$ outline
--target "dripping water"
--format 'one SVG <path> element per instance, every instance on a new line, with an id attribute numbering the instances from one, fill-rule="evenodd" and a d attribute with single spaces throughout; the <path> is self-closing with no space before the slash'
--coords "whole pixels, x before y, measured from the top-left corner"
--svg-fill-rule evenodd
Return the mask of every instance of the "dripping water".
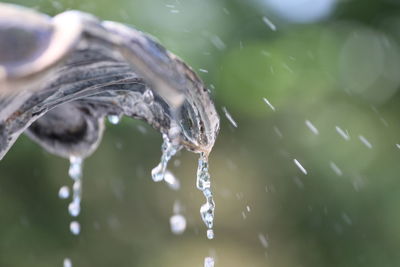
<path id="1" fill-rule="evenodd" d="M 180 146 L 175 145 L 174 143 L 169 140 L 168 136 L 164 134 L 163 136 L 162 153 L 161 159 L 159 164 L 154 168 L 153 167 L 152 173 L 151 171 L 153 181 L 158 182 L 164 180 L 168 163 L 172 156 L 173 156 L 179 151 L 180 147 Z"/>
<path id="2" fill-rule="evenodd" d="M 71 233 L 75 235 L 79 235 L 80 231 L 80 223 L 76 221 L 72 221 L 70 224 L 70 229 Z"/>
<path id="3" fill-rule="evenodd" d="M 58 192 L 59 198 L 63 199 L 67 199 L 69 197 L 70 193 L 69 187 L 67 186 L 62 186 L 59 190 L 59 194 Z"/>
<path id="4" fill-rule="evenodd" d="M 214 259 L 211 257 L 206 257 L 204 260 L 204 267 L 214 267 Z"/>
<path id="5" fill-rule="evenodd" d="M 63 262 L 63 267 L 72 267 L 72 262 L 69 258 L 65 258 Z"/>
<path id="6" fill-rule="evenodd" d="M 81 208 L 80 203 L 81 205 L 82 189 L 82 170 L 83 160 L 79 157 L 71 156 L 70 158 L 69 177 L 73 180 L 72 193 L 72 200 L 68 207 L 69 214 L 73 217 L 77 217 L 80 213 Z M 74 221 L 70 225 L 70 229 L 73 234 L 78 235 L 80 231 L 80 226 L 78 222 Z"/>
<path id="7" fill-rule="evenodd" d="M 205 153 L 201 153 L 198 163 L 197 178 L 196 187 L 201 191 L 202 191 L 206 199 L 206 203 L 201 206 L 200 211 L 201 217 L 208 229 L 207 232 L 207 239 L 213 239 L 214 237 L 213 226 L 215 205 L 211 189 L 211 183 L 210 176 L 208 170 L 208 158 Z"/>
<path id="8" fill-rule="evenodd" d="M 210 176 L 208 170 L 208 156 L 203 152 L 200 156 L 198 163 L 197 177 L 196 184 L 197 188 L 202 191 L 206 199 L 206 203 L 201 206 L 200 211 L 201 217 L 207 228 L 207 239 L 214 239 L 214 233 L 213 228 L 215 204 L 213 198 L 211 187 L 211 183 Z M 152 177 L 153 181 L 158 182 L 165 180 L 167 184 L 171 184 L 171 173 L 167 171 L 167 166 L 170 159 L 179 151 L 181 147 L 175 144 L 169 140 L 168 136 L 164 134 L 163 136 L 162 153 L 161 159 L 159 164 L 152 170 Z M 184 217 L 179 214 L 175 214 L 174 216 L 170 218 L 170 222 L 172 231 L 174 232 L 173 227 L 179 224 L 181 228 L 182 226 L 186 227 L 186 222 L 187 221 L 183 222 Z"/>

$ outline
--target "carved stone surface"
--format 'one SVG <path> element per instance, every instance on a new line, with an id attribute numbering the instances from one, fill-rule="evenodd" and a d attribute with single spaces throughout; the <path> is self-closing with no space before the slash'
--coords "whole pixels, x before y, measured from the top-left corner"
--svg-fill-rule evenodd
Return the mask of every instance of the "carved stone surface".
<path id="1" fill-rule="evenodd" d="M 190 151 L 210 153 L 219 129 L 219 118 L 207 89 L 191 68 L 144 33 L 115 22 L 104 22 L 88 14 L 76 11 L 64 12 L 52 18 L 35 11 L 8 4 L 0 4 L 0 158 L 1 160 L 18 137 L 24 132 L 48 151 L 63 157 L 77 156 L 86 157 L 96 149 L 100 141 L 104 127 L 104 117 L 108 115 L 123 115 L 143 120 L 162 133 L 167 135 L 172 142 L 178 143 Z"/>

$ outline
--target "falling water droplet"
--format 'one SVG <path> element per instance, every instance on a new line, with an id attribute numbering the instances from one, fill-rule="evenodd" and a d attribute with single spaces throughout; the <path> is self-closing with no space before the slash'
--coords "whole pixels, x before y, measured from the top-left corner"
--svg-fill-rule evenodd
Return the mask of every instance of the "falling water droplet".
<path id="1" fill-rule="evenodd" d="M 211 240 L 212 239 L 214 238 L 214 233 L 213 229 L 208 229 L 207 232 L 207 238 Z"/>
<path id="2" fill-rule="evenodd" d="M 283 138 L 283 134 L 282 133 L 277 126 L 274 126 L 273 129 L 276 134 L 279 138 Z"/>
<path id="3" fill-rule="evenodd" d="M 82 158 L 73 156 L 70 157 L 70 162 L 69 175 L 74 181 L 72 188 L 73 195 L 72 196 L 72 202 L 69 204 L 68 209 L 71 216 L 75 217 L 79 215 L 80 213 L 80 206 L 82 191 L 82 180 L 81 182 L 82 174 L 82 168 L 83 162 Z"/>
<path id="4" fill-rule="evenodd" d="M 267 100 L 269 99 L 263 98 L 263 100 L 274 112 L 276 110 L 274 106 Z"/>
<path id="5" fill-rule="evenodd" d="M 70 192 L 68 186 L 62 186 L 59 190 L 58 196 L 60 197 L 58 198 L 64 199 L 68 198 L 70 194 Z"/>
<path id="6" fill-rule="evenodd" d="M 171 189 L 175 190 L 179 190 L 180 188 L 180 183 L 178 179 L 177 179 L 173 173 L 167 170 L 166 171 L 164 176 L 164 180 Z"/>
<path id="7" fill-rule="evenodd" d="M 204 260 L 204 267 L 214 267 L 214 259 L 211 257 L 206 257 Z"/>
<path id="8" fill-rule="evenodd" d="M 226 48 L 226 44 L 222 41 L 220 37 L 216 35 L 214 35 L 210 37 L 210 40 L 213 45 L 218 49 L 220 50 L 224 50 Z"/>
<path id="9" fill-rule="evenodd" d="M 222 109 L 227 119 L 228 119 L 232 126 L 234 126 L 236 129 L 238 126 L 236 122 L 231 115 L 227 110 L 226 107 L 222 107 Z"/>
<path id="10" fill-rule="evenodd" d="M 268 244 L 269 246 L 267 239 L 264 235 L 265 234 L 259 233 L 258 237 L 262 246 L 265 248 L 268 248 Z"/>
<path id="11" fill-rule="evenodd" d="M 80 205 L 82 192 L 82 180 L 81 182 L 82 175 L 82 171 L 83 159 L 79 157 L 71 156 L 70 161 L 69 175 L 74 181 L 72 188 L 72 200 L 68 207 L 68 210 L 71 216 L 76 217 L 80 214 L 81 209 Z M 72 221 L 70 224 L 70 229 L 71 233 L 75 235 L 79 235 L 80 231 L 80 224 L 76 221 Z"/>
<path id="12" fill-rule="evenodd" d="M 341 170 L 334 162 L 330 161 L 330 163 L 329 163 L 331 168 L 338 176 L 342 176 L 343 174 Z"/>
<path id="13" fill-rule="evenodd" d="M 115 115 L 111 115 L 107 116 L 107 118 L 110 123 L 115 125 L 119 123 L 121 118 L 119 117 L 121 116 Z"/>
<path id="14" fill-rule="evenodd" d="M 71 156 L 70 159 L 69 175 L 73 180 L 78 180 L 81 178 L 82 174 L 82 158 L 73 156 Z"/>
<path id="15" fill-rule="evenodd" d="M 68 209 L 68 210 L 71 216 L 76 217 L 79 215 L 80 211 L 80 203 L 77 201 L 73 201 L 69 204 Z"/>
<path id="16" fill-rule="evenodd" d="M 80 233 L 80 226 L 79 222 L 75 221 L 72 221 L 70 224 L 70 229 L 71 233 L 75 235 L 79 235 Z"/>
<path id="17" fill-rule="evenodd" d="M 372 149 L 372 145 L 364 136 L 360 135 L 359 134 L 359 139 L 367 148 Z"/>
<path id="18" fill-rule="evenodd" d="M 351 219 L 347 214 L 343 212 L 342 214 L 342 218 L 346 224 L 347 223 L 348 225 L 352 225 L 352 223 L 353 223 Z"/>
<path id="19" fill-rule="evenodd" d="M 307 171 L 306 170 L 300 163 L 297 159 L 295 159 L 293 160 L 297 167 L 306 175 L 307 175 Z"/>
<path id="20" fill-rule="evenodd" d="M 72 267 L 72 262 L 69 258 L 65 258 L 63 262 L 63 267 Z"/>
<path id="21" fill-rule="evenodd" d="M 198 189 L 202 191 L 206 199 L 206 203 L 201 206 L 200 211 L 201 216 L 203 221 L 207 227 L 209 231 L 207 233 L 207 238 L 212 239 L 214 235 L 212 231 L 214 216 L 215 205 L 212 194 L 210 176 L 208 170 L 208 159 L 205 153 L 201 153 L 198 164 L 197 177 L 196 185 Z"/>
<path id="22" fill-rule="evenodd" d="M 308 120 L 306 120 L 305 123 L 306 125 L 310 130 L 312 132 L 316 135 L 320 134 L 319 133 L 318 129 Z"/>
<path id="23" fill-rule="evenodd" d="M 180 214 L 176 214 L 170 217 L 170 224 L 172 233 L 178 235 L 182 234 L 185 230 L 187 225 L 186 220 L 184 216 Z"/>
<path id="24" fill-rule="evenodd" d="M 335 128 L 339 135 L 341 135 L 346 141 L 350 140 L 350 138 L 349 134 L 340 128 L 341 127 L 336 126 Z"/>
<path id="25" fill-rule="evenodd" d="M 162 181 L 164 178 L 166 171 L 167 165 L 172 156 L 176 154 L 179 151 L 180 147 L 176 145 L 169 141 L 169 138 L 164 133 L 163 137 L 162 154 L 160 163 L 154 168 L 153 167 L 152 173 L 151 171 L 153 181 L 158 182 Z"/>
<path id="26" fill-rule="evenodd" d="M 276 31 L 276 26 L 265 16 L 264 15 L 262 19 L 263 21 L 272 31 Z"/>

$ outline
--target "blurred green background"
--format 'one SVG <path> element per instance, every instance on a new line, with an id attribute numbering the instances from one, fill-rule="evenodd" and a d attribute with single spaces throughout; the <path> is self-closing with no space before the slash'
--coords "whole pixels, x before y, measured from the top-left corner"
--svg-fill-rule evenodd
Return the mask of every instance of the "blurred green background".
<path id="1" fill-rule="evenodd" d="M 103 19 L 122 22 L 154 35 L 167 49 L 177 54 L 196 70 L 211 89 L 221 116 L 221 131 L 210 159 L 210 164 L 216 203 L 215 240 L 207 241 L 199 212 L 204 197 L 195 187 L 197 156 L 184 151 L 169 165 L 181 182 L 181 191 L 171 191 L 164 183 L 154 183 L 150 176 L 151 169 L 160 162 L 161 135 L 143 123 L 126 118 L 117 126 L 108 124 L 104 139 L 96 153 L 85 161 L 80 236 L 72 236 L 69 231 L 70 216 L 67 211 L 69 201 L 58 198 L 59 187 L 73 184 L 67 174 L 68 162 L 47 153 L 23 135 L 0 163 L 0 267 L 28 266 L 33 267 L 61 266 L 64 258 L 71 258 L 74 266 L 109 266 L 174 267 L 203 266 L 204 256 L 214 256 L 217 267 L 302 266 L 400 266 L 400 149 L 399 93 L 400 77 L 400 0 L 88 0 L 36 1 L 11 1 L 53 15 L 69 9 L 77 9 L 92 13 Z M 184 235 L 172 235 L 169 224 L 173 203 L 180 200 L 188 225 Z M 222 107 L 227 109 L 238 124 L 236 129 L 225 117 Z M 295 165 L 294 158 L 308 171 L 306 175 Z M 339 128 L 349 136 L 349 141 L 338 133 Z M 267 98 L 274 107 L 274 112 L 262 99 Z M 311 130 L 306 121 L 312 123 L 318 132 Z M 262 235 L 267 242 L 259 240 Z"/>

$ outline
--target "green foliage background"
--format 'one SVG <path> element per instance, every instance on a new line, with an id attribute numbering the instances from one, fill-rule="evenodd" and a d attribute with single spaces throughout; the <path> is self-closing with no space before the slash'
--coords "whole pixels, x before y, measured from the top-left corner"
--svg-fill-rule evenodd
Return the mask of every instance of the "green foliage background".
<path id="1" fill-rule="evenodd" d="M 64 257 L 71 257 L 74 266 L 149 266 L 177 267 L 202 266 L 205 255 L 215 255 L 217 267 L 301 266 L 386 267 L 400 265 L 400 151 L 396 144 L 400 142 L 399 100 L 400 66 L 400 6 L 398 1 L 370 0 L 340 1 L 329 18 L 314 24 L 290 24 L 254 1 L 228 0 L 154 0 L 87 0 L 37 1 L 20 0 L 13 2 L 53 15 L 68 9 L 77 9 L 92 13 L 105 20 L 114 20 L 128 24 L 157 37 L 164 46 L 181 57 L 196 70 L 206 69 L 209 73 L 197 72 L 212 89 L 222 121 L 222 128 L 210 161 L 217 207 L 216 211 L 215 240 L 208 241 L 198 211 L 203 199 L 201 193 L 195 189 L 196 155 L 184 151 L 178 158 L 181 166 L 171 168 L 181 181 L 182 189 L 178 192 L 170 191 L 166 185 L 153 183 L 149 172 L 159 162 L 161 138 L 158 133 L 143 123 L 126 118 L 118 126 L 108 125 L 103 141 L 97 152 L 85 161 L 84 171 L 82 212 L 79 218 L 82 226 L 81 236 L 75 237 L 69 233 L 68 201 L 58 199 L 58 189 L 63 185 L 73 183 L 67 175 L 68 162 L 46 153 L 23 135 L 0 164 L 0 266 L 8 267 L 21 266 L 39 267 L 61 266 Z M 173 204 L 178 198 L 184 206 L 184 214 L 188 220 L 188 229 L 181 237 L 170 233 L 169 224 Z M 238 128 L 231 127 L 221 108 L 226 107 L 238 124 Z M 265 15 L 277 25 L 277 31 L 272 31 L 261 19 Z M 350 140 L 346 141 L 335 130 L 336 125 L 349 132 Z M 295 166 L 292 159 L 298 159 L 309 172 L 306 176 Z M 226 47 L 220 51 L 211 41 L 217 35 Z M 317 136 L 304 123 L 308 119 L 320 130 Z M 258 238 L 260 233 L 267 236 L 268 247 L 264 249 Z M 344 174 L 338 176 L 330 166 L 333 161 Z M 363 135 L 372 145 L 371 150 L 358 139 Z M 266 97 L 276 108 L 275 113 L 262 100 Z M 168 5 L 174 5 L 178 13 L 173 13 Z M 145 134 L 138 130 L 138 126 L 147 130 Z"/>

